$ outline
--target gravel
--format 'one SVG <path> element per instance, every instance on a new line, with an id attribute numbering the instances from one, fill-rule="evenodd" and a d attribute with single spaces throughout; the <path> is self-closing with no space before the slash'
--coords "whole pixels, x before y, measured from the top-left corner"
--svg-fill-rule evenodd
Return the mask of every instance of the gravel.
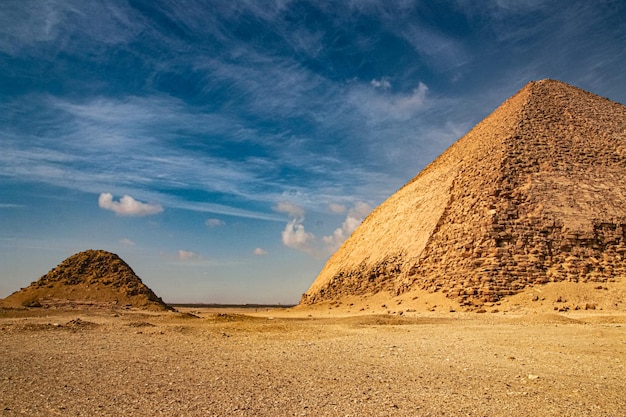
<path id="1" fill-rule="evenodd" d="M 626 416 L 626 336 L 623 318 L 560 321 L 546 317 L 530 321 L 481 315 L 457 315 L 455 319 L 360 317 L 319 319 L 207 314 L 200 318 L 170 313 L 164 314 L 69 312 L 52 317 L 0 317 L 0 416 L 398 416 Z"/>

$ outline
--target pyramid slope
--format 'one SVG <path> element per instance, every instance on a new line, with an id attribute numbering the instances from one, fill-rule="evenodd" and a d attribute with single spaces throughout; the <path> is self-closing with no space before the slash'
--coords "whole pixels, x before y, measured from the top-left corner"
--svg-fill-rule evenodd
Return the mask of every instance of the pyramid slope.
<path id="1" fill-rule="evenodd" d="M 28 287 L 14 293 L 0 302 L 1 306 L 10 307 L 35 306 L 42 307 L 120 307 L 128 306 L 152 310 L 159 310 L 170 309 L 151 289 L 147 287 L 128 265 L 118 255 L 102 250 L 88 250 L 71 256 L 50 271 Z"/>
<path id="2" fill-rule="evenodd" d="M 626 106 L 552 79 L 528 84 L 454 144 L 417 176 L 377 208 L 329 260 L 316 280 L 302 298 L 301 303 L 307 304 L 354 295 L 373 294 L 384 290 L 396 295 L 414 288 L 443 292 L 463 305 L 478 305 L 514 294 L 527 286 L 554 281 L 602 281 L 621 279 L 626 275 L 626 184 L 622 180 L 626 175 Z"/>

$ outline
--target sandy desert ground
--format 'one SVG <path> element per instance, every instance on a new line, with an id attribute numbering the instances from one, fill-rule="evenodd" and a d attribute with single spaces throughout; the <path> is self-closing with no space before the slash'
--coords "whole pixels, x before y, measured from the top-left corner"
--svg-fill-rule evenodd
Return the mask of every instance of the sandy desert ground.
<path id="1" fill-rule="evenodd" d="M 176 313 L 149 313 L 138 311 L 106 311 L 3 310 L 0 316 L 0 416 L 400 416 L 626 416 L 626 315 L 624 311 L 584 310 L 561 312 L 521 312 L 502 305 L 503 311 L 483 313 L 428 310 L 390 314 L 362 311 L 356 316 L 348 306 L 321 306 L 313 310 L 291 310 L 186 308 Z"/>

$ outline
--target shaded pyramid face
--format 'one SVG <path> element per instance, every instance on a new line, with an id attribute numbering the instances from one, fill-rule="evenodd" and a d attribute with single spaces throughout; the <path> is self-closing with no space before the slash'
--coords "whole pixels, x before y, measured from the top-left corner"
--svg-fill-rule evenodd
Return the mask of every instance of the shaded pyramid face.
<path id="1" fill-rule="evenodd" d="M 50 271 L 28 287 L 14 293 L 2 301 L 2 305 L 16 307 L 22 306 L 51 307 L 119 307 L 129 306 L 147 309 L 160 310 L 169 308 L 151 289 L 147 287 L 128 265 L 118 255 L 102 250 L 88 250 L 71 256 Z"/>
<path id="2" fill-rule="evenodd" d="M 412 180 L 372 212 L 328 262 L 300 302 L 307 304 L 349 296 L 373 294 L 383 291 L 396 295 L 417 288 L 441 292 L 463 305 L 478 305 L 514 294 L 530 285 L 561 281 L 581 282 L 623 280 L 626 274 L 626 107 L 559 81 L 544 80 L 529 83 L 453 145 Z"/>

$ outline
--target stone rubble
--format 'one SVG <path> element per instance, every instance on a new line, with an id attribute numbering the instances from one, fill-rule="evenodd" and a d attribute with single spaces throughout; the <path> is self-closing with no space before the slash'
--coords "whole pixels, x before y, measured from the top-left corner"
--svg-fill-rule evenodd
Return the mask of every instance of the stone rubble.
<path id="1" fill-rule="evenodd" d="M 65 308 L 77 309 L 86 308 L 129 308 L 134 307 L 161 310 L 170 309 L 150 288 L 145 285 L 128 264 L 117 255 L 103 250 L 88 250 L 76 254 L 69 257 L 29 286 L 14 293 L 0 302 L 0 306 L 10 307 Z"/>

